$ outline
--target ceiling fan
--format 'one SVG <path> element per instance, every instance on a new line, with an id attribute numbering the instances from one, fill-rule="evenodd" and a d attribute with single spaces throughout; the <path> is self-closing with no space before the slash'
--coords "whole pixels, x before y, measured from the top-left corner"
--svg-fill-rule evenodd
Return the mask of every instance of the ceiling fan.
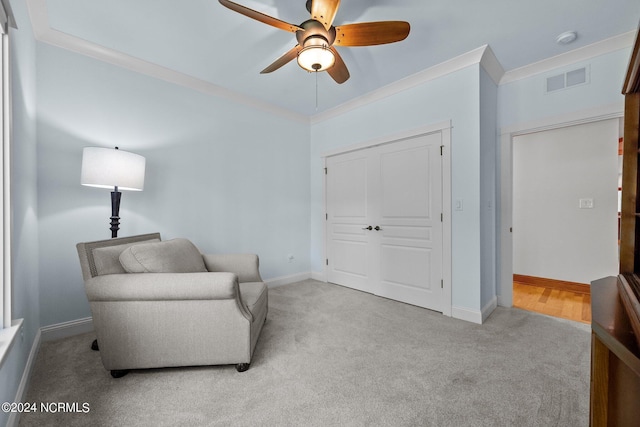
<path id="1" fill-rule="evenodd" d="M 350 76 L 348 69 L 335 47 L 340 46 L 370 46 L 397 42 L 403 40 L 408 36 L 410 29 L 409 23 L 404 21 L 386 21 L 354 23 L 334 27 L 333 22 L 341 0 L 306 0 L 306 7 L 312 17 L 299 25 L 291 24 L 241 5 L 228 0 L 218 0 L 222 5 L 234 11 L 282 30 L 295 33 L 298 43 L 291 49 L 262 71 L 261 74 L 273 72 L 289 62 L 295 58 L 300 66 L 310 72 L 325 71 L 339 84 L 344 83 Z"/>

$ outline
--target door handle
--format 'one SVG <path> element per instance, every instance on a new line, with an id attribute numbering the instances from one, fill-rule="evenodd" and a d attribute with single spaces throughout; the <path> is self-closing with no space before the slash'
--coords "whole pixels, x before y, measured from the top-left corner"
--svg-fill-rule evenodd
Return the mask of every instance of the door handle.
<path id="1" fill-rule="evenodd" d="M 364 230 L 372 230 L 373 228 L 372 226 L 368 226 L 368 227 L 361 228 Z"/>
<path id="2" fill-rule="evenodd" d="M 383 230 L 378 226 L 375 226 L 374 230 L 375 229 L 377 231 Z"/>

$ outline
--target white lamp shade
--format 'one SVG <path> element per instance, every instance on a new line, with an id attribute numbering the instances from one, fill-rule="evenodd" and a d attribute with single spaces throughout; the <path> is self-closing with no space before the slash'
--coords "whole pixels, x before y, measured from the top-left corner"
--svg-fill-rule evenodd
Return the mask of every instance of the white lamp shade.
<path id="1" fill-rule="evenodd" d="M 146 162 L 144 157 L 133 153 L 116 149 L 96 147 L 87 147 L 83 149 L 83 155 L 81 175 L 81 185 L 103 188 L 113 188 L 117 186 L 119 190 L 126 190 L 139 191 L 143 190 L 144 185 L 145 165 Z"/>

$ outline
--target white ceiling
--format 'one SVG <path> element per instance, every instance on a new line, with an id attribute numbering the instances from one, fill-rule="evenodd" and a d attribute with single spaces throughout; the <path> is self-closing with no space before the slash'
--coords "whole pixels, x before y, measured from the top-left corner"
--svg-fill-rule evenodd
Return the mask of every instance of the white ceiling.
<path id="1" fill-rule="evenodd" d="M 637 29 L 640 16 L 640 1 L 633 0 L 342 0 L 334 24 L 388 20 L 404 20 L 412 24 L 408 39 L 395 44 L 367 47 L 338 48 L 351 74 L 351 79 L 339 86 L 325 73 L 307 73 L 293 61 L 273 73 L 261 75 L 260 71 L 296 44 L 295 35 L 269 26 L 227 9 L 216 0 L 113 0 L 100 2 L 83 0 L 27 0 L 36 37 L 43 42 L 51 41 L 53 32 L 60 36 L 58 46 L 73 41 L 104 48 L 113 55 L 119 53 L 162 67 L 249 99 L 308 116 L 330 109 L 394 82 L 482 46 L 488 44 L 506 72 Z M 241 4 L 284 21 L 299 25 L 308 18 L 304 0 L 236 0 Z M 578 31 L 577 41 L 565 46 L 555 44 L 556 35 L 569 30 Z M 316 76 L 318 93 L 316 109 Z"/>

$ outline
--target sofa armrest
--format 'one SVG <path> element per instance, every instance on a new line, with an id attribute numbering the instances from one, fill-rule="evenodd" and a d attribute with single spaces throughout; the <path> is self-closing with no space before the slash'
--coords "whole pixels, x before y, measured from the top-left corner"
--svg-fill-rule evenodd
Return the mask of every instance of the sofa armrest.
<path id="1" fill-rule="evenodd" d="M 236 274 L 240 283 L 251 282 L 263 282 L 259 272 L 259 257 L 255 254 L 216 254 L 214 255 L 208 254 L 203 256 L 206 268 L 210 272 L 230 272 Z"/>
<path id="2" fill-rule="evenodd" d="M 237 275 L 230 273 L 217 273 L 206 272 L 202 273 L 150 273 L 112 274 L 93 277 L 84 281 L 88 301 L 147 301 L 170 300 L 210 300 L 233 299 L 240 300 Z"/>

